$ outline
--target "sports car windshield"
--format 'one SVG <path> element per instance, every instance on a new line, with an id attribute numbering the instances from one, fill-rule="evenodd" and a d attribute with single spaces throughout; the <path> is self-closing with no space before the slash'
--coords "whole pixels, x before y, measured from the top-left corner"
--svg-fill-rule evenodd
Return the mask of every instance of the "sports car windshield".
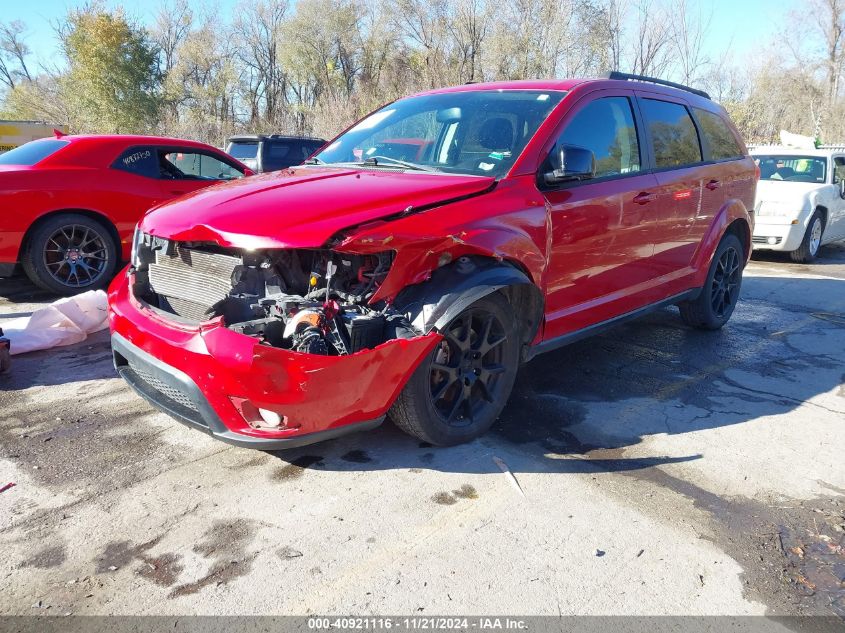
<path id="1" fill-rule="evenodd" d="M 544 120 L 565 95 L 562 91 L 517 90 L 507 91 L 480 90 L 426 95 L 399 100 L 368 116 L 329 145 L 311 161 L 318 163 L 351 165 L 377 169 L 398 169 L 454 173 L 500 177 L 506 173 Z"/>
<path id="2" fill-rule="evenodd" d="M 784 155 L 754 155 L 753 157 L 760 169 L 760 180 L 784 181 L 813 183 L 826 183 L 826 159 L 818 156 Z"/>

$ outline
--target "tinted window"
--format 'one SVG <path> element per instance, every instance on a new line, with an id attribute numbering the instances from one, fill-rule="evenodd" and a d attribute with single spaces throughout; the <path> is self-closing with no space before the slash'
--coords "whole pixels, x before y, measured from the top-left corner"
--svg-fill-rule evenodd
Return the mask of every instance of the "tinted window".
<path id="1" fill-rule="evenodd" d="M 228 153 L 235 158 L 239 159 L 250 158 L 254 159 L 257 156 L 258 142 L 236 142 L 229 145 Z"/>
<path id="2" fill-rule="evenodd" d="M 702 161 L 702 156 L 696 129 L 688 111 L 683 105 L 652 99 L 642 99 L 641 103 L 643 112 L 648 124 L 648 128 L 654 149 L 656 168 L 669 168 L 698 163 Z"/>
<path id="3" fill-rule="evenodd" d="M 151 147 L 134 147 L 127 150 L 112 164 L 112 168 L 118 169 L 139 175 L 154 178 L 158 176 L 156 153 Z"/>
<path id="4" fill-rule="evenodd" d="M 743 157 L 743 152 L 739 143 L 731 130 L 722 117 L 714 113 L 696 108 L 695 113 L 699 123 L 702 135 L 708 146 L 711 160 L 720 160 Z"/>
<path id="5" fill-rule="evenodd" d="M 630 102 L 626 97 L 609 97 L 596 100 L 586 106 L 568 123 L 559 140 L 559 144 L 582 147 L 592 151 L 596 160 L 596 177 L 612 176 L 641 171 L 639 144 Z"/>
<path id="6" fill-rule="evenodd" d="M 12 165 L 31 166 L 36 164 L 59 150 L 69 144 L 69 142 L 60 140 L 51 139 L 34 141 L 25 144 L 0 155 L 0 164 Z"/>
<path id="7" fill-rule="evenodd" d="M 272 160 L 280 160 L 288 156 L 291 152 L 292 144 L 288 143 L 273 141 L 274 142 L 266 141 L 265 142 L 264 156 Z"/>
<path id="8" fill-rule="evenodd" d="M 225 162 L 213 156 L 198 152 L 178 152 L 163 150 L 159 160 L 161 177 L 167 179 L 176 179 L 229 180 L 242 177 L 242 172 Z"/>

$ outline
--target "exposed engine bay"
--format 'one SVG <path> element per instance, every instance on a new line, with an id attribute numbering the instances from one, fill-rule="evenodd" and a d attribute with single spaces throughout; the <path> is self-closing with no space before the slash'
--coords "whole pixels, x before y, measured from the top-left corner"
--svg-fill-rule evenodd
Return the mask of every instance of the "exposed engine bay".
<path id="1" fill-rule="evenodd" d="M 183 322 L 200 323 L 220 316 L 228 329 L 259 339 L 262 344 L 303 353 L 329 355 L 345 355 L 368 349 L 395 338 L 411 338 L 420 335 L 404 315 L 384 304 L 371 306 L 369 301 L 387 275 L 394 258 L 393 250 L 370 255 L 354 255 L 322 249 L 255 250 L 222 248 L 214 244 L 170 241 L 141 233 L 135 238 L 132 263 L 135 274 L 134 294 L 137 298 Z"/>

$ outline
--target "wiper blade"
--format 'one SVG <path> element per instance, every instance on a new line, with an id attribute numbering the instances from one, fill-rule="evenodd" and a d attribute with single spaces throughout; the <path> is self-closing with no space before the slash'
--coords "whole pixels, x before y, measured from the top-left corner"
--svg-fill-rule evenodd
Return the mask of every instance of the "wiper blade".
<path id="1" fill-rule="evenodd" d="M 372 156 L 366 158 L 361 164 L 368 166 L 379 166 L 383 164 L 386 166 L 400 166 L 409 169 L 430 172 L 435 172 L 440 171 L 436 168 L 389 157 L 379 156 Z"/>
<path id="2" fill-rule="evenodd" d="M 325 162 L 320 159 L 316 157 L 314 157 L 306 160 L 301 164 L 306 165 L 315 165 L 326 164 Z"/>

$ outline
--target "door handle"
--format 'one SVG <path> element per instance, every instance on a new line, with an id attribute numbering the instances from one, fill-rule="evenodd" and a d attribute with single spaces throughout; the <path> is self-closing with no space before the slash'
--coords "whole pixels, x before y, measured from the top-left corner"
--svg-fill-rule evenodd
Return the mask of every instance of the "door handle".
<path id="1" fill-rule="evenodd" d="M 633 198 L 633 202 L 637 204 L 644 205 L 649 203 L 653 201 L 655 197 L 652 193 L 648 192 L 641 192 Z"/>
<path id="2" fill-rule="evenodd" d="M 704 186 L 709 190 L 715 190 L 719 188 L 720 186 L 720 181 L 716 180 L 711 180 Z"/>

